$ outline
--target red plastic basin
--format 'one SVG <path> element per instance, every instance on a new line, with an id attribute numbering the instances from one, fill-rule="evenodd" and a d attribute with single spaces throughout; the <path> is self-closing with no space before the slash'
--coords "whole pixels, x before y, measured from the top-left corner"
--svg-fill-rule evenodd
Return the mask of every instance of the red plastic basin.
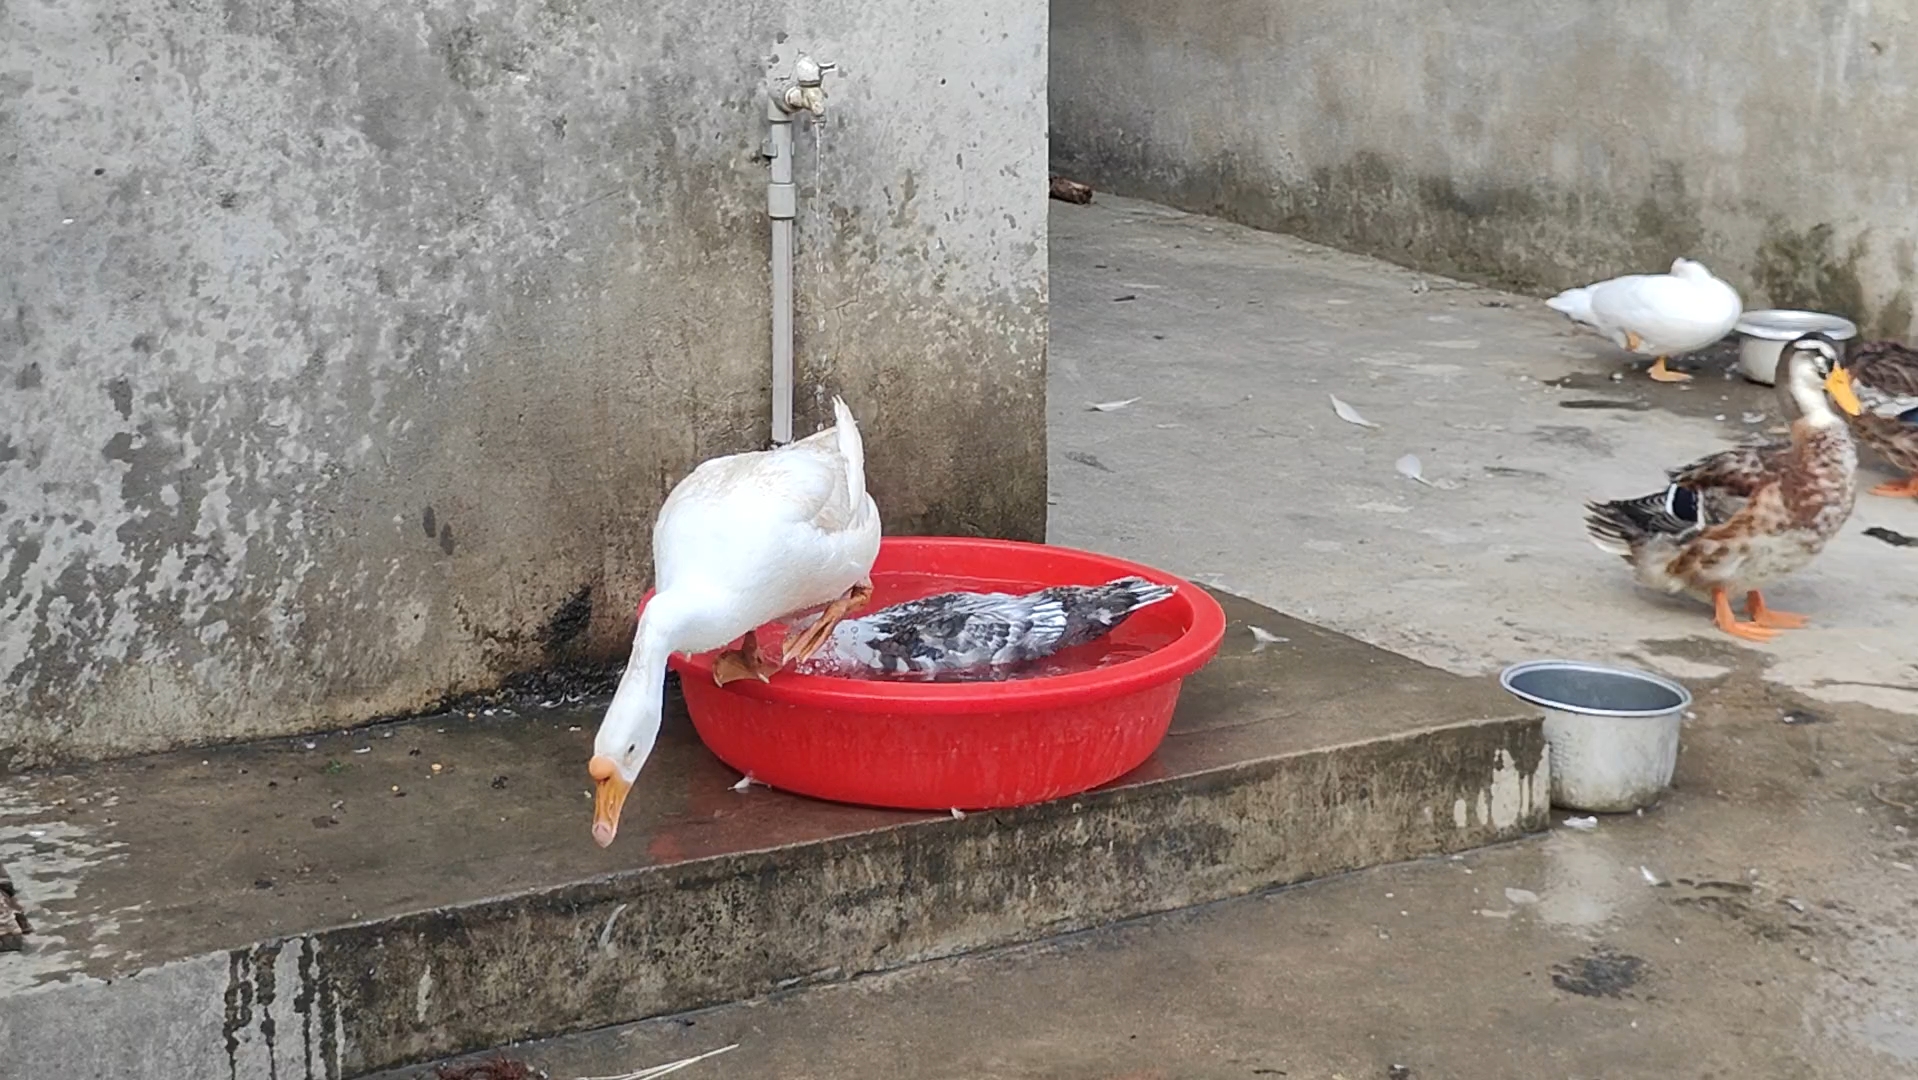
<path id="1" fill-rule="evenodd" d="M 982 809 L 1017 806 L 1079 793 L 1120 777 L 1145 762 L 1166 736 L 1183 679 L 1209 662 L 1221 644 L 1226 620 L 1218 602 L 1189 582 L 1125 560 L 1063 547 L 971 538 L 887 537 L 873 569 L 874 594 L 868 610 L 953 589 L 1022 592 L 1059 584 L 1095 584 L 1131 574 L 1176 587 L 1175 596 L 1136 612 L 1104 641 L 1104 647 L 1152 651 L 1105 666 L 1056 675 L 991 682 L 916 682 L 779 673 L 766 683 L 741 679 L 721 688 L 712 682 L 713 653 L 673 658 L 694 727 L 708 748 L 727 765 L 773 788 L 837 802 L 917 810 Z M 771 625 L 760 630 L 763 643 L 775 649 L 781 632 Z"/>

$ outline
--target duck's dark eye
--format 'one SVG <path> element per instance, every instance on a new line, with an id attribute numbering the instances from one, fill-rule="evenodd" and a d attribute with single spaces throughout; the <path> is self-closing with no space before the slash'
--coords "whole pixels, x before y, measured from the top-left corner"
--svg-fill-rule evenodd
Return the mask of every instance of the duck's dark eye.
<path id="1" fill-rule="evenodd" d="M 638 745 L 635 743 L 629 745 L 625 753 L 629 757 L 635 753 Z"/>

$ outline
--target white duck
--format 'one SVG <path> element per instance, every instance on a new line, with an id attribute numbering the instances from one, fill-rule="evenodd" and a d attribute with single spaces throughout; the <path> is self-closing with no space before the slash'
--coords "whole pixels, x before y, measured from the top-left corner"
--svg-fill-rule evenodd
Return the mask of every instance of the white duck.
<path id="1" fill-rule="evenodd" d="M 1738 292 L 1698 262 L 1678 257 L 1667 274 L 1627 275 L 1562 292 L 1545 302 L 1555 310 L 1604 335 L 1628 351 L 1657 358 L 1647 373 L 1652 379 L 1664 382 L 1689 382 L 1691 375 L 1668 369 L 1667 357 L 1700 349 L 1715 342 L 1731 331 L 1744 310 Z"/>
<path id="2" fill-rule="evenodd" d="M 744 641 L 718 657 L 714 676 L 721 684 L 741 677 L 767 678 L 787 663 L 805 660 L 830 638 L 834 625 L 871 597 L 870 572 L 881 544 L 881 518 L 865 487 L 862 443 L 854 417 L 843 401 L 834 397 L 835 425 L 807 438 L 772 450 L 728 455 L 703 462 L 673 489 L 661 508 L 654 529 L 655 592 L 641 614 L 628 663 L 596 736 L 589 771 L 596 783 L 593 837 L 603 848 L 613 840 L 625 798 L 652 749 L 659 731 L 667 657 L 673 653 L 696 653 Z M 752 630 L 823 606 L 825 611 L 809 628 L 788 637 L 778 663 L 760 657 Z"/>

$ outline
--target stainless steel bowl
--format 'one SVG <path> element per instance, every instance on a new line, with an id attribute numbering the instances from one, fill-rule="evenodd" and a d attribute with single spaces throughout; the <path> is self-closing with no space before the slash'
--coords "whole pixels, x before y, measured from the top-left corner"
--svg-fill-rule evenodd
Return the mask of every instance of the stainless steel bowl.
<path id="1" fill-rule="evenodd" d="M 1740 336 L 1740 371 L 1748 380 L 1765 385 L 1773 385 L 1777 362 L 1785 344 L 1807 333 L 1820 332 L 1836 341 L 1842 350 L 1847 342 L 1858 335 L 1858 327 L 1854 322 L 1841 316 L 1826 313 L 1789 309 L 1759 309 L 1745 312 L 1733 328 Z"/>
<path id="2" fill-rule="evenodd" d="M 1688 689 L 1664 677 L 1647 672 L 1568 660 L 1542 660 L 1515 664 L 1501 672 L 1501 687 L 1523 700 L 1542 707 L 1587 715 L 1621 718 L 1652 718 L 1686 710 L 1693 703 Z"/>
<path id="3" fill-rule="evenodd" d="M 1548 746 L 1551 800 L 1555 806 L 1597 812 L 1629 812 L 1652 804 L 1673 780 L 1684 715 L 1693 698 L 1682 685 L 1651 673 L 1567 660 L 1543 660 L 1514 665 L 1501 673 L 1500 683 L 1508 692 L 1539 709 Z"/>

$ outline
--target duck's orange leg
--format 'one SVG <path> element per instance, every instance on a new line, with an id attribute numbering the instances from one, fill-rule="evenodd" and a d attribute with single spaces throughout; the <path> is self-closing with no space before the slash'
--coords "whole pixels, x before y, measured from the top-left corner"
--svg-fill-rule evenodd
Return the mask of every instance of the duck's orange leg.
<path id="1" fill-rule="evenodd" d="M 1804 627 L 1808 621 L 1807 617 L 1799 614 L 1771 609 L 1767 606 L 1758 590 L 1749 590 L 1747 598 L 1747 612 L 1751 621 L 1760 626 L 1775 629 L 1794 629 Z"/>
<path id="2" fill-rule="evenodd" d="M 1675 371 L 1668 368 L 1667 363 L 1668 358 L 1662 355 L 1657 357 L 1647 373 L 1649 377 L 1655 381 L 1674 383 L 1691 381 L 1694 377 L 1687 373 Z"/>
<path id="3" fill-rule="evenodd" d="M 1874 495 L 1896 497 L 1918 497 L 1918 473 L 1914 473 L 1904 480 L 1884 483 L 1870 489 L 1870 493 Z"/>
<path id="4" fill-rule="evenodd" d="M 842 596 L 828 604 L 816 622 L 797 635 L 786 638 L 783 650 L 786 661 L 796 663 L 808 659 L 824 645 L 836 625 L 852 612 L 865 605 L 870 599 L 873 589 L 869 581 L 852 586 Z"/>
<path id="5" fill-rule="evenodd" d="M 747 633 L 738 647 L 720 653 L 715 659 L 713 673 L 715 683 L 722 686 L 732 681 L 747 678 L 755 678 L 763 682 L 768 681 L 771 674 L 775 673 L 784 665 L 766 660 L 759 649 L 756 631 Z"/>
<path id="6" fill-rule="evenodd" d="M 1715 613 L 1714 622 L 1719 629 L 1733 636 L 1756 642 L 1768 641 L 1776 635 L 1777 631 L 1753 621 L 1740 621 L 1734 616 L 1726 590 L 1722 588 L 1713 588 L 1713 597 Z"/>

